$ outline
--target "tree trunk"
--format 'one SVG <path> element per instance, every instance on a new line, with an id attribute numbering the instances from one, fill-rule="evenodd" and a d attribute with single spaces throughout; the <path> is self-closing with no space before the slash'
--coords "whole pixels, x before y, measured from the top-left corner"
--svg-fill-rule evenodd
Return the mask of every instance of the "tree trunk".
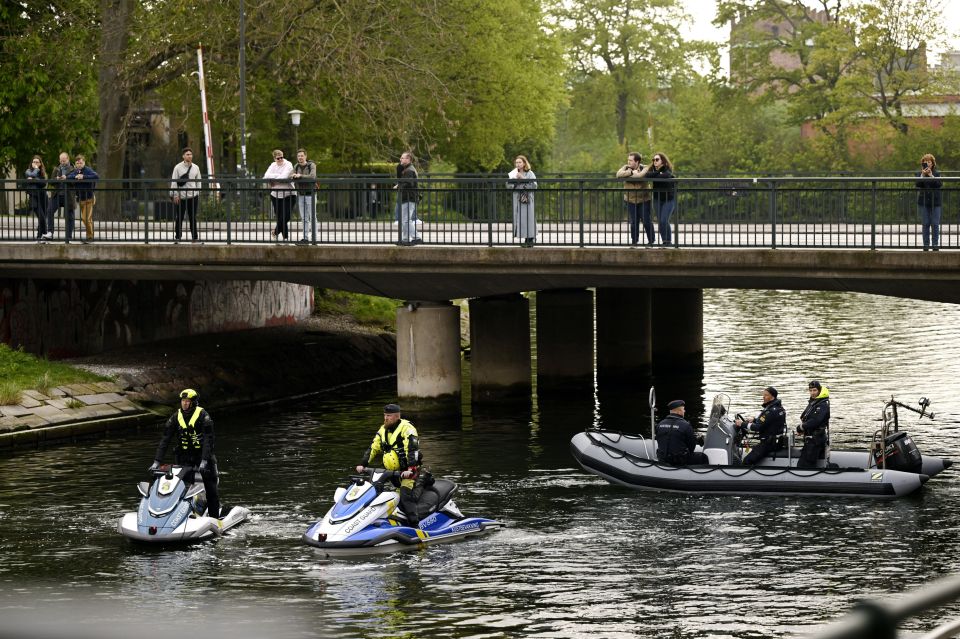
<path id="1" fill-rule="evenodd" d="M 121 178 L 125 159 L 126 121 L 130 107 L 130 96 L 121 74 L 122 65 L 128 50 L 132 4 L 131 0 L 100 0 L 100 13 L 102 24 L 98 74 L 98 100 L 100 116 L 96 170 L 103 179 L 116 180 Z M 102 183 L 97 204 L 97 217 L 106 220 L 116 220 L 121 218 L 121 195 L 118 183 Z"/>
<path id="2" fill-rule="evenodd" d="M 618 143 L 622 146 L 625 144 L 626 138 L 627 106 L 629 97 L 627 91 L 621 90 L 617 93 L 616 114 L 616 123 Z"/>

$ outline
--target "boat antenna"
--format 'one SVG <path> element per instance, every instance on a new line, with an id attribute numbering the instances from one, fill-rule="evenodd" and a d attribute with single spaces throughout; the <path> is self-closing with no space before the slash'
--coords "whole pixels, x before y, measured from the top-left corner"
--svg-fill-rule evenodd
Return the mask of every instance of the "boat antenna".
<path id="1" fill-rule="evenodd" d="M 655 416 L 656 398 L 655 387 L 651 386 L 649 390 L 648 397 L 650 412 L 651 441 L 655 441 Z"/>

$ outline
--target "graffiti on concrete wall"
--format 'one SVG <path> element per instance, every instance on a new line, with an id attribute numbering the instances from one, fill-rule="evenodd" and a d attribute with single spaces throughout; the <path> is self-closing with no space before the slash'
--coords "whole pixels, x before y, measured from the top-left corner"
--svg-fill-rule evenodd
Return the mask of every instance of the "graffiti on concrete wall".
<path id="1" fill-rule="evenodd" d="M 311 287 L 277 282 L 228 281 L 224 282 L 87 280 L 0 279 L 0 342 L 53 358 L 60 358 L 94 353 L 135 344 L 180 336 L 292 323 L 309 315 L 313 309 L 313 292 Z"/>
<path id="2" fill-rule="evenodd" d="M 224 282 L 203 281 L 197 282 L 190 297 L 190 320 L 192 333 L 201 333 L 288 324 L 311 315 L 313 308 L 313 288 L 308 286 L 269 281 L 242 281 L 230 282 L 230 287 L 223 286 Z"/>

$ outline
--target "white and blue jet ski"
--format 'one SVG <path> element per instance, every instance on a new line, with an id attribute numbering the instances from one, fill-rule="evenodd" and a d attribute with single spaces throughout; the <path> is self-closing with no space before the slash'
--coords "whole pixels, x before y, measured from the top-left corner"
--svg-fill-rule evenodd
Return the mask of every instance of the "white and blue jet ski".
<path id="1" fill-rule="evenodd" d="M 194 543 L 218 537 L 228 530 L 248 519 L 251 513 L 247 508 L 232 506 L 218 518 L 208 513 L 202 476 L 193 468 L 165 465 L 152 472 L 152 482 L 143 481 L 138 484 L 141 501 L 137 511 L 124 514 L 118 522 L 118 530 L 123 536 L 138 542 L 163 544 Z M 194 481 L 184 481 L 189 477 Z"/>
<path id="2" fill-rule="evenodd" d="M 321 550 L 328 556 L 362 555 L 415 549 L 430 545 L 455 541 L 483 535 L 504 527 L 502 522 L 484 518 L 463 516 L 453 500 L 458 487 L 453 481 L 436 479 L 426 485 L 418 503 L 419 526 L 413 527 L 399 506 L 400 498 L 392 483 L 399 473 L 382 469 L 368 469 L 361 475 L 352 475 L 349 487 L 338 487 L 335 492 L 335 503 L 321 520 L 311 525 L 303 536 L 304 542 Z"/>

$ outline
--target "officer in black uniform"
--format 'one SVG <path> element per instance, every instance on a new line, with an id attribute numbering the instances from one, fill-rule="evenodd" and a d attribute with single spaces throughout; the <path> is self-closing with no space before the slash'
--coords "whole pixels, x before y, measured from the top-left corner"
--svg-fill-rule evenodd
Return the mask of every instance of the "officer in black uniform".
<path id="1" fill-rule="evenodd" d="M 801 424 L 797 429 L 797 433 L 805 436 L 805 441 L 797 464 L 797 468 L 812 468 L 817 466 L 817 461 L 824 452 L 828 437 L 827 433 L 830 415 L 829 390 L 815 380 L 810 382 L 808 386 L 810 397 L 808 405 L 801 414 Z"/>
<path id="2" fill-rule="evenodd" d="M 655 431 L 657 446 L 657 460 L 679 466 L 690 464 L 705 464 L 709 461 L 703 452 L 694 452 L 697 442 L 693 428 L 689 422 L 684 419 L 685 411 L 685 402 L 681 400 L 673 400 L 667 406 L 670 412 L 666 417 L 657 424 Z"/>
<path id="3" fill-rule="evenodd" d="M 206 494 L 208 515 L 219 518 L 221 509 L 218 491 L 218 475 L 217 462 L 214 452 L 215 440 L 213 420 L 207 411 L 198 405 L 198 393 L 193 389 L 185 389 L 180 394 L 180 409 L 169 418 L 155 456 L 155 460 L 148 470 L 153 471 L 159 468 L 162 460 L 171 441 L 175 441 L 175 464 L 181 466 L 190 466 L 199 471 L 203 478 Z"/>
<path id="4" fill-rule="evenodd" d="M 759 442 L 743 460 L 743 465 L 754 465 L 758 463 L 769 454 L 780 449 L 780 436 L 785 433 L 786 425 L 786 413 L 779 399 L 777 390 L 771 386 L 767 386 L 762 392 L 762 410 L 756 418 L 751 416 L 744 419 L 737 418 L 735 422 L 738 427 L 758 432 Z"/>

